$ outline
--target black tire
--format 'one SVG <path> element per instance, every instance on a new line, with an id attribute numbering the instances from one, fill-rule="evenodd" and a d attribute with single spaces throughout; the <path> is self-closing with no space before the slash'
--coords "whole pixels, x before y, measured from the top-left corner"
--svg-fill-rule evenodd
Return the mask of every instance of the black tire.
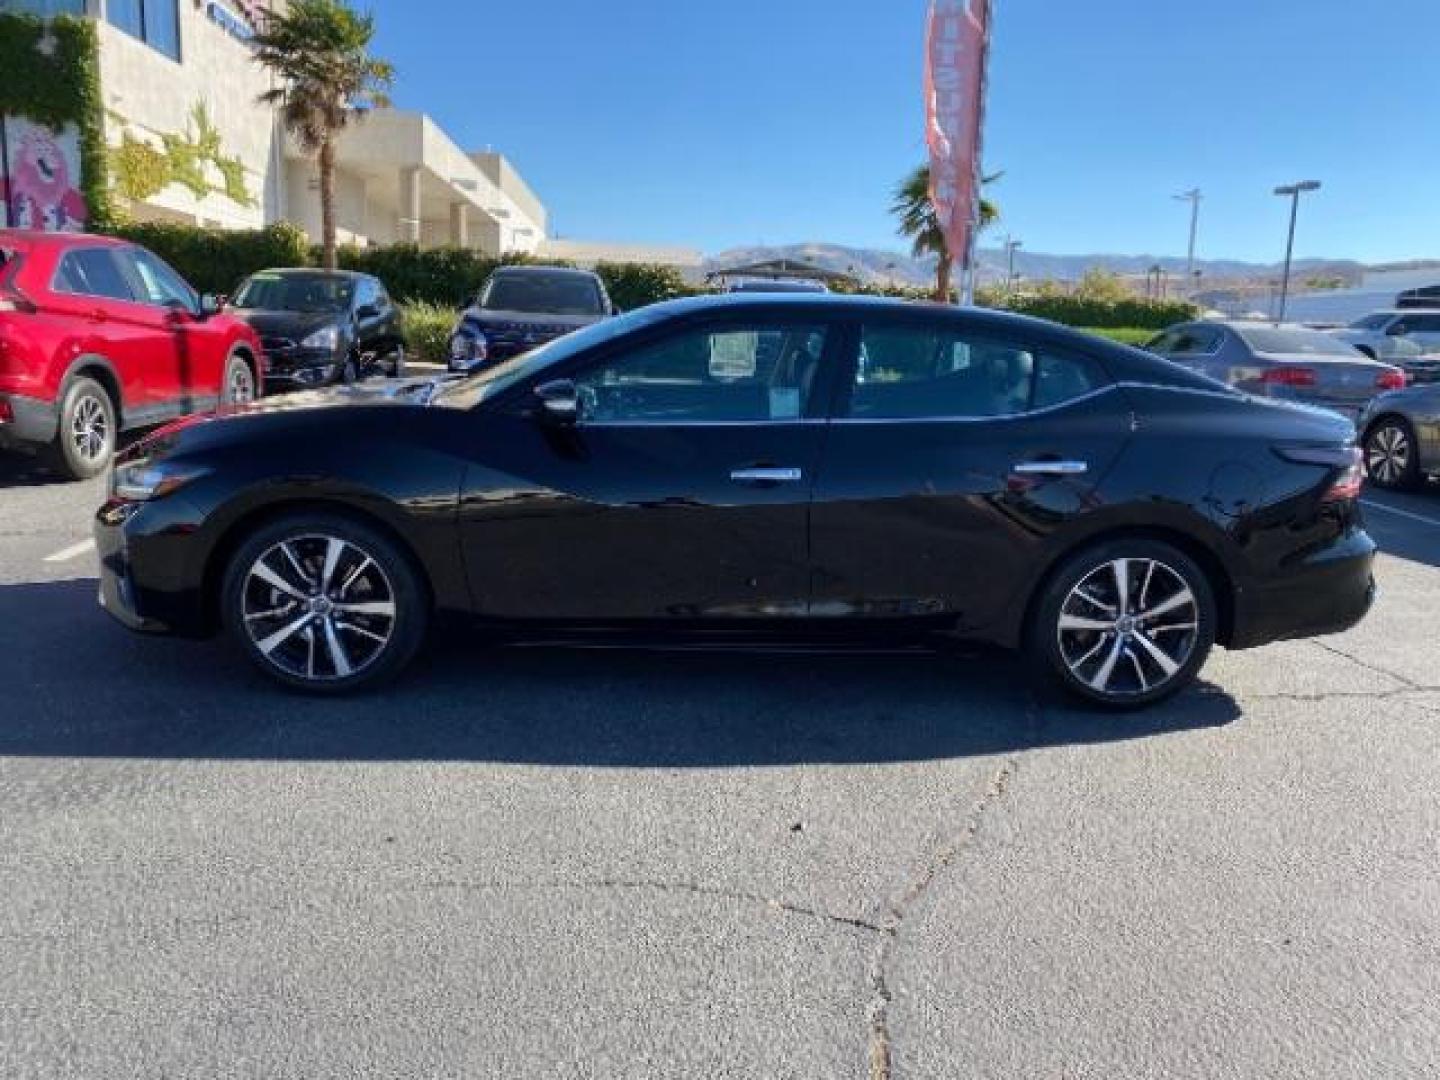
<path id="1" fill-rule="evenodd" d="M 372 688 L 394 677 L 411 661 L 424 640 L 430 617 L 429 593 L 425 580 L 408 553 L 379 529 L 341 514 L 310 512 L 289 515 L 264 525 L 243 541 L 228 563 L 222 586 L 222 608 L 225 625 L 259 669 L 285 686 L 313 694 L 334 695 Z M 338 541 L 345 549 L 332 568 L 330 587 L 321 594 L 319 590 L 331 541 Z M 295 591 L 285 593 L 272 584 L 276 576 Z M 342 582 L 357 567 L 363 568 L 351 583 Z"/>
<path id="2" fill-rule="evenodd" d="M 1137 709 L 1163 701 L 1191 685 L 1205 663 L 1216 639 L 1216 607 L 1213 588 L 1204 571 L 1187 555 L 1170 544 L 1143 537 L 1113 539 L 1087 548 L 1068 558 L 1045 583 L 1034 605 L 1026 639 L 1031 661 L 1057 686 L 1071 696 L 1111 710 Z M 1130 610 L 1118 616 L 1119 575 L 1114 565 L 1123 561 Z M 1154 618 L 1139 618 L 1141 598 Z M 1157 661 L 1157 652 L 1165 656 L 1166 668 Z M 1097 624 L 1077 629 L 1076 622 Z M 1071 626 L 1061 627 L 1062 615 Z"/>
<path id="3" fill-rule="evenodd" d="M 100 474 L 109 465 L 116 446 L 117 422 L 115 405 L 105 388 L 93 379 L 83 376 L 73 379 L 66 387 L 60 402 L 57 434 L 46 455 L 49 466 L 65 477 L 76 480 L 90 479 Z"/>
<path id="4" fill-rule="evenodd" d="M 401 343 L 395 345 L 390 354 L 385 370 L 387 376 L 393 378 L 399 378 L 404 376 L 406 367 L 406 346 Z"/>
<path id="5" fill-rule="evenodd" d="M 1381 489 L 1399 491 L 1414 489 L 1421 484 L 1419 445 L 1414 428 L 1407 420 L 1400 416 L 1390 415 L 1381 417 L 1367 429 L 1363 441 L 1365 468 L 1369 481 Z"/>
<path id="6" fill-rule="evenodd" d="M 260 391 L 254 370 L 242 355 L 232 354 L 227 360 L 220 392 L 220 402 L 225 405 L 241 405 L 256 400 L 260 395 Z"/>

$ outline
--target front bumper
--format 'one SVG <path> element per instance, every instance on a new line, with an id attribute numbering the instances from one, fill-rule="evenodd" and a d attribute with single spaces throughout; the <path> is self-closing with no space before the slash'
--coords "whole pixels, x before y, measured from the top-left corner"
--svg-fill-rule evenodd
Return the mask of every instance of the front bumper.
<path id="1" fill-rule="evenodd" d="M 1343 632 L 1359 623 L 1372 608 L 1377 592 L 1372 568 L 1377 547 L 1367 533 L 1356 525 L 1328 546 L 1308 553 L 1271 580 L 1240 591 L 1236 594 L 1233 631 L 1229 648 L 1246 649 L 1278 641 Z"/>
<path id="2" fill-rule="evenodd" d="M 13 418 L 5 422 L 0 422 L 0 448 L 31 447 L 49 444 L 55 439 L 58 429 L 58 406 L 56 402 L 22 395 L 5 393 L 0 395 L 9 405 Z"/>
<path id="3" fill-rule="evenodd" d="M 179 523 L 190 515 L 177 496 L 154 503 L 128 503 L 112 500 L 99 508 L 93 527 L 99 562 L 99 603 L 102 609 L 130 629 L 145 633 L 203 637 L 214 631 L 205 615 L 202 575 L 190 573 L 186 540 L 190 533 L 189 525 Z"/>
<path id="4" fill-rule="evenodd" d="M 298 351 L 292 354 L 270 354 L 264 381 L 266 392 L 278 392 L 312 388 L 325 385 L 333 381 L 340 370 L 341 364 L 334 354 L 327 352 L 304 352 Z"/>

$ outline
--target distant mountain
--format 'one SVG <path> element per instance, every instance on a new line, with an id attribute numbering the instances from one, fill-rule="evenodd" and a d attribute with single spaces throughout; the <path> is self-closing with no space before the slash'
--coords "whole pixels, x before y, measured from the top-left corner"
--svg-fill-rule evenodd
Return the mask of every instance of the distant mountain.
<path id="1" fill-rule="evenodd" d="M 785 246 L 733 248 L 706 259 L 706 271 L 781 258 L 807 261 L 824 270 L 851 274 L 867 284 L 927 285 L 934 281 L 934 259 L 916 259 L 905 252 L 847 247 L 819 242 Z M 1090 269 L 1097 268 L 1124 275 L 1143 275 L 1158 263 L 1171 277 L 1184 276 L 1186 258 L 1173 256 L 1099 254 L 1083 255 L 1053 255 L 1021 249 L 1016 252 L 1015 271 L 1028 280 L 1077 281 Z M 1199 260 L 1195 263 L 1206 281 L 1276 277 L 1283 265 L 1251 263 L 1237 260 Z M 1295 275 L 1337 277 L 1357 283 L 1366 267 L 1356 261 L 1308 259 L 1294 262 Z M 1004 249 L 982 248 L 979 252 L 981 281 L 1003 280 L 1008 269 Z"/>

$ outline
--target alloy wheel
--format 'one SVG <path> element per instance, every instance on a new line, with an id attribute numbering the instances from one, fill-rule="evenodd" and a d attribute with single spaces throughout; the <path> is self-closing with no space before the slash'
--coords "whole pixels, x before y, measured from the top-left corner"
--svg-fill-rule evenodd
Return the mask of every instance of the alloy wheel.
<path id="1" fill-rule="evenodd" d="M 1407 476 L 1411 466 L 1413 448 L 1408 433 L 1396 424 L 1386 424 L 1375 431 L 1366 443 L 1366 466 L 1368 474 L 1381 484 L 1396 484 Z"/>
<path id="2" fill-rule="evenodd" d="M 311 682 L 334 682 L 357 677 L 377 661 L 389 645 L 396 628 L 397 608 L 395 589 L 377 560 L 354 542 L 331 535 L 312 533 L 284 539 L 264 551 L 249 567 L 241 591 L 241 616 L 246 633 L 259 654 L 270 664 L 290 677 Z"/>
<path id="3" fill-rule="evenodd" d="M 110 435 L 110 423 L 104 403 L 91 394 L 85 394 L 76 401 L 70 427 L 72 443 L 79 458 L 90 465 L 104 459 L 107 452 Z"/>
<path id="4" fill-rule="evenodd" d="M 1145 558 L 1119 558 L 1096 567 L 1071 589 L 1060 609 L 1056 630 L 1060 655 L 1073 677 L 1098 695 L 1119 698 L 1150 694 L 1172 682 L 1192 658 L 1198 638 L 1200 606 L 1194 591 L 1181 573 L 1160 560 Z"/>
<path id="5" fill-rule="evenodd" d="M 234 365 L 231 370 L 228 389 L 228 400 L 230 404 L 241 405 L 252 402 L 255 397 L 255 383 L 253 375 L 248 365 L 242 362 Z"/>

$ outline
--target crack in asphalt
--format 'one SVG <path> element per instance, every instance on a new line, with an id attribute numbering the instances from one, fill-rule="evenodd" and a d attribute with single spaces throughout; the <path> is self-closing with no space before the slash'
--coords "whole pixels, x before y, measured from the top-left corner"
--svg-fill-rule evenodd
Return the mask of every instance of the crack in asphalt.
<path id="1" fill-rule="evenodd" d="M 523 891 L 576 890 L 651 891 L 734 900 L 751 903 L 786 913 L 815 919 L 877 934 L 888 933 L 886 928 L 863 918 L 841 915 L 750 892 L 706 886 L 693 883 L 655 880 L 597 879 L 593 880 L 521 882 L 477 881 L 451 879 L 425 882 L 424 887 L 433 889 L 450 888 L 484 891 Z"/>
<path id="2" fill-rule="evenodd" d="M 1312 639 L 1309 643 L 1316 647 L 1354 663 L 1374 673 L 1379 674 L 1399 682 L 1411 690 L 1429 690 L 1435 688 L 1423 686 L 1406 676 L 1389 670 L 1353 655 L 1323 640 Z"/>
<path id="3" fill-rule="evenodd" d="M 978 800 L 973 805 L 959 832 L 929 858 L 924 865 L 887 903 L 885 921 L 880 925 L 881 936 L 872 958 L 870 981 L 872 996 L 869 1018 L 870 1080 L 890 1080 L 893 1073 L 892 1039 L 889 1028 L 889 1008 L 893 998 L 889 970 L 899 930 L 916 902 L 922 898 L 942 872 L 957 860 L 978 832 L 988 810 L 1006 794 L 1019 766 L 1019 754 L 1005 758 Z"/>

